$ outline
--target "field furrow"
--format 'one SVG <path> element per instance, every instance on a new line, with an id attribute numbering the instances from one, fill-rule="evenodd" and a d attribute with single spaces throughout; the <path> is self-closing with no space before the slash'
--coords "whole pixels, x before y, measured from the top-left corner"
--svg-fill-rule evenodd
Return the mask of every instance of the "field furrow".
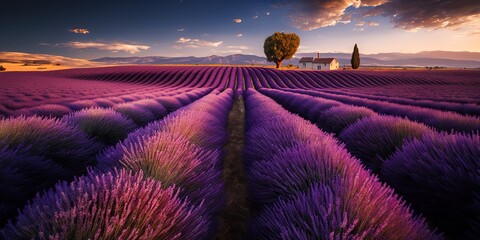
<path id="1" fill-rule="evenodd" d="M 244 66 L 126 66 L 74 69 L 46 72 L 0 72 L 0 239 L 385 239 L 476 239 L 480 234 L 480 70 L 319 71 L 277 70 L 269 68 Z"/>

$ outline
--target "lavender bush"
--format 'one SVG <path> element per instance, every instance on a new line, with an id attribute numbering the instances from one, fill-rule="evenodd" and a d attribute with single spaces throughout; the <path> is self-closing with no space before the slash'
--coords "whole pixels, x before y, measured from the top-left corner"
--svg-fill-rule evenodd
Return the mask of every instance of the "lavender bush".
<path id="1" fill-rule="evenodd" d="M 421 138 L 410 141 L 397 151 L 386 161 L 382 170 L 385 180 L 397 190 L 417 210 L 422 213 L 449 236 L 456 239 L 469 239 L 467 232 L 471 235 L 480 236 L 480 229 L 478 228 L 480 212 L 480 176 L 479 172 L 480 166 L 480 138 L 479 134 L 469 135 L 436 133 L 426 135 Z"/>
<path id="2" fill-rule="evenodd" d="M 247 90 L 246 106 L 248 127 L 247 129 L 245 155 L 250 198 L 257 212 L 251 223 L 251 238 L 260 239 L 336 239 L 347 238 L 390 239 L 440 239 L 440 235 L 430 230 L 423 218 L 415 217 L 390 188 L 386 187 L 367 171 L 362 166 L 358 160 L 351 158 L 344 148 L 332 136 L 322 132 L 312 124 L 289 113 L 273 101 L 252 90 Z M 309 129 L 310 131 L 301 132 L 297 129 Z"/>
<path id="3" fill-rule="evenodd" d="M 207 221 L 199 208 L 192 208 L 187 201 L 180 200 L 177 195 L 177 190 L 174 186 L 164 189 L 161 183 L 144 176 L 141 172 L 135 173 L 122 170 L 98 175 L 90 173 L 86 176 L 78 178 L 70 184 L 63 182 L 57 184 L 55 188 L 37 197 L 21 211 L 16 223 L 10 222 L 0 233 L 3 239 L 161 239 L 201 239 L 205 234 Z"/>
<path id="4" fill-rule="evenodd" d="M 94 155 L 104 146 L 87 135 L 80 129 L 59 120 L 39 117 L 27 117 L 22 116 L 14 118 L 9 118 L 0 120 L 0 145 L 9 148 L 14 148 L 18 146 L 28 146 L 28 152 L 33 155 L 40 156 L 50 159 L 66 168 L 78 173 L 85 171 L 86 167 L 94 163 Z"/>
<path id="5" fill-rule="evenodd" d="M 404 142 L 413 138 L 419 138 L 428 133 L 433 131 L 423 124 L 412 122 L 408 120 L 396 117 L 384 116 L 372 116 L 374 117 L 364 118 L 351 125 L 340 133 L 339 139 L 346 144 L 347 149 L 355 156 L 359 157 L 365 165 L 376 173 L 379 173 L 384 160 L 392 154 L 396 150 L 401 147 Z"/>
<path id="6" fill-rule="evenodd" d="M 96 138 L 109 145 L 113 144 L 124 138 L 132 131 L 138 127 L 134 122 L 121 114 L 111 109 L 95 108 L 90 108 L 79 111 L 63 117 L 62 121 L 78 127 L 89 135 Z"/>

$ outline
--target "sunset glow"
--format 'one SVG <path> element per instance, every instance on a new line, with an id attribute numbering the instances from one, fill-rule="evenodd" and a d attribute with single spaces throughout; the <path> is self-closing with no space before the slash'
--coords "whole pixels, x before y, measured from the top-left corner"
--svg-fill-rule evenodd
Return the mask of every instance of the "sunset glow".
<path id="1" fill-rule="evenodd" d="M 478 29 L 480 22 L 480 4 L 475 0 L 459 1 L 448 0 L 439 2 L 434 0 L 420 1 L 386 0 L 345 0 L 295 1 L 273 0 L 228 2 L 218 0 L 200 1 L 184 0 L 138 3 L 130 1 L 118 1 L 115 5 L 88 0 L 74 3 L 59 1 L 6 1 L 0 11 L 0 20 L 2 24 L 2 39 L 0 51 L 40 53 L 90 59 L 108 56 L 207 56 L 211 55 L 246 54 L 263 55 L 262 43 L 266 36 L 276 31 L 295 32 L 301 37 L 301 45 L 298 52 L 350 52 L 356 42 L 364 53 L 398 52 L 409 53 L 439 50 L 480 52 L 480 33 Z M 246 48 L 232 50 L 232 46 L 246 46 Z"/>

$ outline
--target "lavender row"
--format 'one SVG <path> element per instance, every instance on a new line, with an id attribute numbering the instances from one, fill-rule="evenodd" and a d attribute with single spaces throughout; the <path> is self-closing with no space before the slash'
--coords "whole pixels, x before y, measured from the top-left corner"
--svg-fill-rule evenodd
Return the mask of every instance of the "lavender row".
<path id="1" fill-rule="evenodd" d="M 449 102 L 442 101 L 422 100 L 415 100 L 406 98 L 378 96 L 369 94 L 362 94 L 353 92 L 349 92 L 336 90 L 321 90 L 324 92 L 343 95 L 362 98 L 371 100 L 382 101 L 400 104 L 407 105 L 416 106 L 434 109 L 445 111 L 450 111 L 462 114 L 472 115 L 476 116 L 480 116 L 480 106 L 474 103 L 469 103 L 465 104 Z M 399 91 L 401 91 L 401 86 L 399 86 Z"/>
<path id="2" fill-rule="evenodd" d="M 378 113 L 409 118 L 410 120 L 422 122 L 439 130 L 449 131 L 470 132 L 480 130 L 480 117 L 468 116 L 464 116 L 460 114 L 452 112 L 447 112 L 413 106 L 408 106 L 392 103 L 377 101 L 342 95 L 326 93 L 317 91 L 305 90 L 283 89 L 289 91 L 338 101 L 356 106 L 363 106 L 373 110 Z"/>
<path id="3" fill-rule="evenodd" d="M 417 212 L 422 213 L 427 219 L 444 232 L 449 238 L 458 239 L 472 239 L 480 233 L 477 226 L 480 222 L 480 204 L 478 200 L 480 185 L 480 179 L 478 174 L 480 154 L 480 138 L 478 133 L 470 135 L 437 133 L 422 124 L 416 123 L 403 119 L 377 115 L 365 108 L 346 105 L 330 106 L 329 100 L 275 90 L 262 90 L 269 96 L 281 103 L 289 109 L 317 123 L 320 128 L 338 134 L 339 139 L 346 143 L 348 150 L 354 155 L 362 159 L 362 163 L 375 172 L 407 200 Z M 314 103 L 326 109 L 318 112 L 317 119 L 309 111 Z"/>
<path id="4" fill-rule="evenodd" d="M 449 239 L 477 239 L 480 234 L 480 152 L 480 137 L 479 133 L 466 135 L 457 134 L 433 133 L 425 135 L 421 138 L 410 140 L 386 160 L 382 169 L 382 175 L 386 182 L 390 185 L 410 203 L 412 207 L 425 215 L 427 219 L 443 231 Z"/>
<path id="5" fill-rule="evenodd" d="M 100 173 L 89 172 L 86 176 L 78 177 L 71 183 L 64 182 L 58 183 L 55 187 L 37 197 L 21 211 L 16 224 L 10 223 L 4 228 L 0 230 L 0 236 L 4 239 L 200 239 L 203 235 L 202 229 L 207 221 L 200 210 L 191 206 L 187 200 L 183 200 L 178 197 L 178 189 L 172 186 L 168 187 L 164 186 L 159 182 L 142 174 L 124 170 L 118 170 L 114 172 Z"/>
<path id="6" fill-rule="evenodd" d="M 421 137 L 426 134 L 433 132 L 433 130 L 425 125 L 397 117 L 381 116 L 369 109 L 362 107 L 357 107 L 340 103 L 335 101 L 312 96 L 270 89 L 262 89 L 261 92 L 272 98 L 288 110 L 296 113 L 314 123 L 320 128 L 327 132 L 334 133 L 342 142 L 346 144 L 347 149 L 355 156 L 362 160 L 362 163 L 378 175 L 383 163 L 396 149 L 401 147 L 404 141 L 408 139 L 417 138 Z"/>
<path id="7" fill-rule="evenodd" d="M 3 191 L 0 203 L 0 227 L 9 219 L 15 216 L 16 209 L 22 206 L 37 193 L 49 188 L 59 180 L 71 180 L 74 176 L 83 174 L 87 167 L 95 164 L 95 155 L 108 145 L 115 144 L 141 125 L 163 118 L 167 114 L 204 96 L 209 91 L 204 89 L 193 90 L 189 95 L 179 95 L 167 98 L 159 98 L 160 102 L 149 99 L 133 102 L 115 110 L 108 108 L 92 108 L 74 112 L 59 119 L 42 118 L 37 116 L 28 117 L 22 116 L 14 118 L 8 118 L 0 121 L 0 147 L 1 151 L 0 158 L 1 162 L 0 169 L 3 177 L 2 186 Z"/>
<path id="8" fill-rule="evenodd" d="M 279 71 L 270 69 L 254 68 L 255 72 L 252 76 L 254 88 L 280 88 L 303 89 L 319 88 L 323 89 L 336 88 L 349 88 L 368 87 L 392 85 L 447 85 L 476 86 L 479 84 L 475 82 L 476 74 L 474 71 L 464 76 L 456 77 L 460 72 L 454 73 L 448 77 L 439 77 L 434 73 L 417 72 L 406 77 L 405 73 L 393 71 L 382 73 L 384 72 L 357 71 L 353 72 L 349 71 L 333 71 L 329 72 L 319 71 Z"/>
<path id="9" fill-rule="evenodd" d="M 10 115 L 15 116 L 24 115 L 29 116 L 34 115 L 52 117 L 61 117 L 72 112 L 81 110 L 87 108 L 99 107 L 104 108 L 122 108 L 122 106 L 126 106 L 134 104 L 138 102 L 145 101 L 145 99 L 153 99 L 159 102 L 168 102 L 174 97 L 179 99 L 183 102 L 189 102 L 191 98 L 195 98 L 198 92 L 200 92 L 204 95 L 212 89 L 184 89 L 181 91 L 178 90 L 169 92 L 164 90 L 153 92 L 147 92 L 143 94 L 140 92 L 132 94 L 123 95 L 119 97 L 109 98 L 97 98 L 89 100 L 83 100 L 70 102 L 66 102 L 54 104 L 45 104 L 29 108 L 25 108 L 10 112 Z"/>
<path id="10" fill-rule="evenodd" d="M 147 176 L 151 177 L 166 186 L 176 186 L 179 190 L 180 199 L 186 199 L 193 205 L 200 210 L 207 221 L 202 227 L 204 237 L 211 236 L 216 228 L 217 216 L 224 204 L 225 195 L 221 175 L 221 164 L 223 156 L 223 147 L 226 142 L 227 134 L 227 115 L 233 103 L 233 91 L 229 89 L 218 95 L 213 93 L 190 105 L 175 112 L 164 119 L 150 124 L 144 128 L 137 130 L 129 135 L 125 140 L 115 146 L 108 149 L 98 156 L 98 163 L 97 168 L 101 171 L 110 171 L 116 168 L 122 168 L 132 170 L 136 172 L 141 171 Z"/>
<path id="11" fill-rule="evenodd" d="M 247 90 L 246 104 L 247 114 L 247 126 L 245 155 L 250 196 L 258 211 L 251 224 L 252 237 L 257 239 L 274 238 L 294 239 L 361 238 L 384 239 L 396 238 L 401 239 L 437 239 L 439 235 L 429 230 L 424 220 L 413 216 L 410 211 L 394 193 L 392 189 L 385 187 L 373 176 L 363 169 L 358 160 L 351 158 L 347 152 L 333 137 L 322 132 L 313 125 L 289 113 L 273 101 L 252 90 Z"/>
<path id="12" fill-rule="evenodd" d="M 347 88 L 340 89 L 341 91 L 386 97 L 399 97 L 422 101 L 430 101 L 449 102 L 463 104 L 480 104 L 480 100 L 478 98 L 478 92 L 480 92 L 480 86 L 478 85 L 467 86 L 458 84 L 460 85 L 390 85 L 378 87 Z"/>
<path id="13" fill-rule="evenodd" d="M 56 119 L 42 118 L 36 116 L 26 117 L 21 117 L 4 119 L 0 121 L 0 170 L 1 174 L 0 226 L 4 225 L 6 220 L 16 215 L 17 208 L 22 206 L 37 193 L 49 188 L 59 180 L 70 180 L 76 175 L 83 174 L 87 167 L 94 164 L 96 153 L 100 152 L 104 145 L 75 126 Z"/>
<path id="14" fill-rule="evenodd" d="M 0 114 L 9 116 L 11 112 L 20 108 L 36 106 L 42 104 L 58 104 L 82 100 L 81 103 L 100 97 L 115 100 L 124 95 L 125 91 L 146 93 L 161 90 L 166 91 L 202 88 L 224 88 L 229 80 L 230 72 L 234 72 L 237 68 L 216 68 L 212 67 L 198 68 L 187 68 L 183 67 L 169 68 L 144 68 L 128 67 L 124 68 L 103 68 L 83 70 L 69 70 L 50 73 L 10 73 L 3 75 L 0 81 L 4 87 L 3 91 L 5 97 L 1 99 Z M 82 71 L 85 75 L 78 75 L 77 71 Z M 99 78 L 93 77 L 99 74 L 104 77 Z M 131 97 L 139 98 L 134 93 Z"/>
<path id="15" fill-rule="evenodd" d="M 230 71 L 237 69 L 233 67 L 181 67 L 177 66 L 161 67 L 129 66 L 131 67 L 117 67 L 90 69 L 75 69 L 63 71 L 59 71 L 50 75 L 65 78 L 100 81 L 109 81 L 149 85 L 178 88 L 191 87 L 193 88 L 202 87 L 223 88 L 228 78 Z"/>
<path id="16" fill-rule="evenodd" d="M 165 118 L 133 133 L 125 140 L 101 154 L 97 168 L 84 177 L 77 178 L 70 185 L 65 182 L 57 184 L 55 188 L 42 195 L 36 197 L 20 214 L 16 223 L 10 222 L 1 232 L 5 238 L 56 238 L 135 239 L 139 238 L 154 239 L 205 239 L 214 228 L 215 214 L 221 208 L 223 199 L 223 189 L 219 167 L 221 159 L 221 143 L 205 141 L 204 135 L 217 135 L 217 140 L 226 138 L 226 117 L 232 96 L 231 91 L 217 95 L 213 93 Z"/>
<path id="17" fill-rule="evenodd" d="M 113 98 L 124 95 L 127 92 L 142 92 L 146 93 L 159 90 L 160 88 L 156 87 L 131 84 L 105 82 L 97 81 L 88 81 L 31 75 L 31 73 L 12 73 L 12 75 L 2 75 L 0 79 L 2 87 L 0 90 L 0 101 L 4 107 L 12 111 L 25 107 L 31 107 L 42 104 L 53 104 L 58 103 L 92 99 L 100 97 L 107 98 Z"/>
<path id="18" fill-rule="evenodd" d="M 187 92 L 192 89 L 173 90 L 171 89 L 161 89 L 159 90 L 154 88 L 153 90 L 138 90 L 130 89 L 128 90 L 135 93 L 125 94 L 125 91 L 120 95 L 117 94 L 113 96 L 108 97 L 101 94 L 87 98 L 61 98 L 57 100 L 47 101 L 38 100 L 32 101 L 17 95 L 13 96 L 7 101 L 1 101 L 4 109 L 5 110 L 0 113 L 6 116 L 26 114 L 30 114 L 46 112 L 50 109 L 55 109 L 59 113 L 78 110 L 89 107 L 110 107 L 116 104 L 134 101 L 146 98 L 154 98 L 162 96 L 170 96 Z M 9 103 L 9 101 L 15 104 L 19 103 L 21 105 L 15 106 Z"/>

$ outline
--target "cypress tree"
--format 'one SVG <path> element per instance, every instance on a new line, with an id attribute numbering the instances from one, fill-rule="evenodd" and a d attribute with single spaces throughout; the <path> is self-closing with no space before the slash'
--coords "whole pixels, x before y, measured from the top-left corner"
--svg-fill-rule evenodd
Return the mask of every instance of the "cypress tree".
<path id="1" fill-rule="evenodd" d="M 358 69 L 360 65 L 360 60 L 359 51 L 357 45 L 358 44 L 355 44 L 354 49 L 352 54 L 351 63 L 352 69 Z"/>

